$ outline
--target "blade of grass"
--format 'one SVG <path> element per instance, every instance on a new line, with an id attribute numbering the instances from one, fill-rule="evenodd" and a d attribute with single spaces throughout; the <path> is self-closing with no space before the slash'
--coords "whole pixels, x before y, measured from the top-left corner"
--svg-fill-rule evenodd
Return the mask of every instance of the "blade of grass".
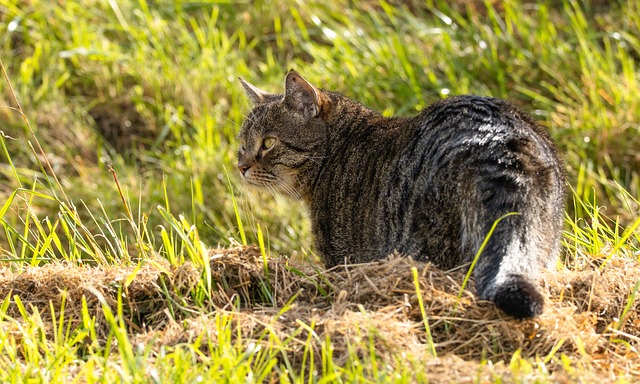
<path id="1" fill-rule="evenodd" d="M 494 222 L 491 228 L 485 237 L 472 262 L 468 270 L 462 283 L 459 291 L 457 297 L 456 303 L 454 307 L 454 311 L 456 309 L 468 282 L 472 274 L 476 264 L 494 232 L 500 222 L 504 219 L 508 217 L 521 214 L 517 212 L 511 212 L 502 216 L 495 221 Z"/>
<path id="2" fill-rule="evenodd" d="M 429 352 L 432 357 L 437 357 L 435 346 L 431 333 L 427 315 L 426 312 L 420 287 L 418 272 L 416 266 L 411 268 L 414 284 L 420 310 L 424 325 L 427 338 L 427 348 Z"/>

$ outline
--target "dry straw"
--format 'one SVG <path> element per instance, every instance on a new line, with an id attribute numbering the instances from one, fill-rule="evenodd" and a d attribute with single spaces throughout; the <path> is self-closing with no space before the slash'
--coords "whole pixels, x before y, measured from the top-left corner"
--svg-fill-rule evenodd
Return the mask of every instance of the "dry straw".
<path id="1" fill-rule="evenodd" d="M 178 267 L 171 267 L 164 262 L 147 263 L 131 278 L 134 268 L 106 267 L 96 268 L 57 264 L 25 269 L 17 274 L 6 268 L 0 274 L 0 296 L 15 295 L 26 305 L 37 308 L 45 321 L 49 321 L 49 301 L 58 308 L 66 291 L 65 317 L 80 322 L 82 297 L 86 298 L 90 313 L 96 316 L 99 334 L 105 337 L 109 329 L 94 291 L 99 292 L 112 307 L 116 306 L 118 291 L 124 292 L 124 313 L 131 337 L 137 341 L 155 343 L 157 347 L 185 342 L 199 335 L 215 340 L 212 313 L 232 314 L 235 320 L 231 324 L 246 342 L 264 343 L 265 330 L 282 339 L 295 335 L 296 341 L 285 351 L 291 364 L 301 366 L 305 340 L 312 336 L 319 344 L 329 336 L 336 365 L 343 363 L 354 354 L 369 355 L 370 339 L 375 341 L 375 355 L 390 365 L 400 356 L 412 356 L 417 360 L 428 361 L 430 378 L 465 372 L 469 378 L 499 373 L 508 374 L 513 353 L 532 358 L 552 372 L 558 381 L 572 380 L 571 373 L 561 368 L 561 355 L 591 371 L 591 377 L 609 381 L 620 375 L 640 375 L 640 315 L 640 301 L 637 296 L 640 262 L 614 257 L 601 272 L 594 263 L 575 271 L 566 270 L 544 276 L 549 298 L 544 315 L 533 320 L 517 321 L 506 317 L 490 303 L 476 300 L 471 286 L 458 298 L 466 270 L 442 271 L 427 264 L 394 255 L 381 262 L 333 269 L 319 273 L 309 265 L 291 267 L 283 258 L 269 260 L 267 275 L 260 251 L 253 246 L 211 250 L 210 257 L 212 279 L 215 283 L 208 314 L 196 311 L 188 293 L 197 285 L 202 271 L 188 263 Z M 411 269 L 416 268 L 423 303 L 438 358 L 430 357 L 427 338 Z M 265 286 L 272 290 L 275 306 L 263 300 Z M 19 317 L 16 306 L 11 305 L 7 315 Z"/>

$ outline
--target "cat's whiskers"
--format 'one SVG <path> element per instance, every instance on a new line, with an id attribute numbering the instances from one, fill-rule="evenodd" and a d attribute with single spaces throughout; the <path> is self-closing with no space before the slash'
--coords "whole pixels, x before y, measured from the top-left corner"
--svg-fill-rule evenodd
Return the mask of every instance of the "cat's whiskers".
<path id="1" fill-rule="evenodd" d="M 299 200 L 302 200 L 302 196 L 300 192 L 292 185 L 282 178 L 280 177 L 276 177 L 275 182 L 277 188 L 281 190 L 286 196 L 289 196 Z"/>
<path id="2" fill-rule="evenodd" d="M 278 188 L 282 191 L 285 196 L 291 197 L 297 200 L 301 200 L 302 199 L 301 195 L 295 188 L 288 184 L 284 182 L 280 182 L 279 184 L 278 182 Z"/>
<path id="3" fill-rule="evenodd" d="M 273 198 L 276 199 L 279 194 L 277 190 L 273 185 L 269 184 L 267 186 L 266 184 L 266 189 L 270 192 Z"/>
<path id="4" fill-rule="evenodd" d="M 287 173 L 282 176 L 265 172 L 257 172 L 246 179 L 248 183 L 264 189 L 268 189 L 274 196 L 278 195 L 282 195 L 293 198 L 298 200 L 302 200 L 302 195 L 288 179 L 292 179 L 297 182 L 297 176 L 293 174 Z"/>
<path id="5" fill-rule="evenodd" d="M 296 186 L 301 187 L 304 185 L 300 182 L 299 177 L 300 176 L 298 172 L 290 171 L 286 173 L 286 183 L 291 190 L 292 190 L 294 197 L 298 199 L 298 200 L 302 200 L 302 194 Z"/>

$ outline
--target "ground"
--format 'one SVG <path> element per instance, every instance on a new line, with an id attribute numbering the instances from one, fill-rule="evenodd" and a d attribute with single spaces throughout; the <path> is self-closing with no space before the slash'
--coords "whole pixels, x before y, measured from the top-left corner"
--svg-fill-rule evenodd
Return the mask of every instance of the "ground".
<path id="1" fill-rule="evenodd" d="M 213 288 L 210 299 L 211 314 L 202 313 L 194 303 L 185 299 L 198 283 L 203 269 L 188 263 L 173 268 L 162 258 L 138 268 L 130 267 L 91 268 L 60 264 L 25 269 L 20 274 L 4 270 L 0 279 L 0 298 L 12 295 L 30 311 L 39 313 L 47 333 L 53 332 L 50 304 L 58 314 L 63 301 L 65 320 L 78 327 L 83 323 L 83 310 L 95 319 L 95 342 L 104 343 L 112 330 L 101 306 L 105 304 L 115 308 L 121 305 L 121 313 L 132 345 L 145 345 L 156 355 L 161 349 L 191 343 L 220 343 L 219 322 L 225 317 L 231 344 L 238 342 L 273 351 L 279 365 L 268 373 L 272 381 L 281 375 L 283 366 L 301 373 L 327 374 L 324 354 L 331 353 L 332 364 L 339 367 L 375 361 L 392 379 L 394 370 L 411 369 L 398 376 L 446 383 L 454 376 L 457 382 L 518 381 L 530 382 L 537 378 L 552 382 L 614 382 L 625 378 L 631 382 L 640 375 L 640 356 L 637 349 L 640 338 L 640 301 L 636 299 L 640 262 L 612 257 L 606 264 L 590 263 L 575 269 L 545 274 L 544 279 L 548 300 L 544 314 L 532 320 L 518 321 L 505 316 L 490 303 L 476 300 L 471 286 L 461 289 L 466 270 L 442 271 L 430 265 L 396 255 L 379 262 L 323 271 L 309 264 L 297 265 L 283 257 L 265 259 L 259 248 L 238 246 L 211 250 L 209 254 Z M 20 318 L 20 308 L 10 304 L 5 313 L 13 318 Z M 20 332 L 19 321 L 3 332 Z M 365 366 L 366 371 L 375 381 L 374 368 Z"/>

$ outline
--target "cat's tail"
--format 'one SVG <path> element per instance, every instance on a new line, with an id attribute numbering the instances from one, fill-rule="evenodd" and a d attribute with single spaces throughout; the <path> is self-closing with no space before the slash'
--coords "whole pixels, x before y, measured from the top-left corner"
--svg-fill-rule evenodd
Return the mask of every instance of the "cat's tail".
<path id="1" fill-rule="evenodd" d="M 535 183 L 525 180 L 491 180 L 490 176 L 484 178 L 486 190 L 481 191 L 483 206 L 468 204 L 463 215 L 462 241 L 465 254 L 472 259 L 485 243 L 474 270 L 478 296 L 482 299 L 493 301 L 501 310 L 516 318 L 530 318 L 541 314 L 544 306 L 544 298 L 537 282 L 539 272 L 544 268 L 553 267 L 559 252 L 563 205 L 563 193 L 560 179 L 556 177 L 549 190 L 541 191 L 535 190 Z M 476 204 L 479 195 L 475 194 Z M 487 238 L 493 227 L 493 233 Z"/>

